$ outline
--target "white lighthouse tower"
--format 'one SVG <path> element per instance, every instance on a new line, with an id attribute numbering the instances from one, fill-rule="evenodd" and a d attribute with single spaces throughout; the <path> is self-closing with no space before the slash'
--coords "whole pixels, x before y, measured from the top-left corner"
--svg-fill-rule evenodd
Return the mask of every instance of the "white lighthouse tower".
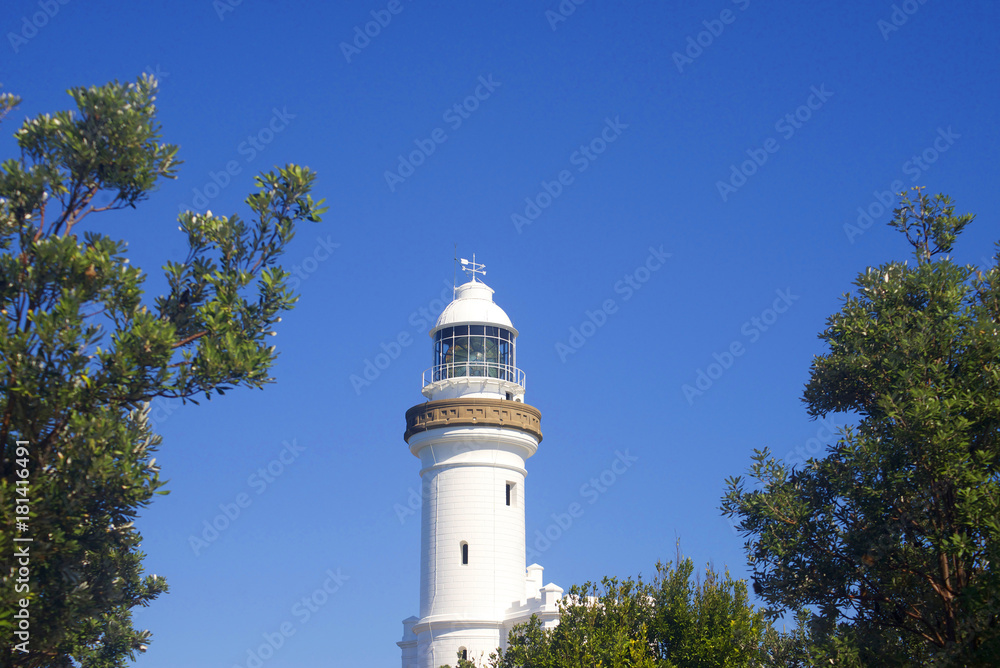
<path id="1" fill-rule="evenodd" d="M 445 663 L 455 666 L 460 655 L 479 662 L 505 643 L 511 627 L 537 614 L 548 627 L 558 623 L 557 602 L 563 590 L 552 584 L 542 587 L 542 566 L 525 564 L 525 461 L 535 453 L 542 439 L 539 410 L 524 403 L 525 375 L 516 365 L 516 328 L 492 298 L 493 290 L 475 278 L 483 266 L 463 260 L 463 266 L 473 275 L 470 281 L 456 288 L 454 300 L 442 312 L 430 334 L 433 341 L 433 366 L 424 372 L 422 393 L 429 400 L 407 410 L 405 439 L 412 454 L 420 459 L 423 495 L 421 518 L 420 615 L 403 621 L 402 668 L 437 668 Z"/>

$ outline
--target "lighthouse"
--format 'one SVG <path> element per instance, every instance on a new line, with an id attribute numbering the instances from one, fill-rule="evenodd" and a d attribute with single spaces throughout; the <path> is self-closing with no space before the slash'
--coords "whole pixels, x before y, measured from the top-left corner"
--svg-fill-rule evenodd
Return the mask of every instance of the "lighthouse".
<path id="1" fill-rule="evenodd" d="M 542 566 L 525 564 L 525 496 L 526 461 L 535 454 L 542 440 L 539 409 L 525 403 L 525 374 L 517 365 L 517 331 L 504 310 L 493 301 L 494 291 L 476 277 L 485 273 L 483 265 L 461 261 L 472 279 L 455 289 L 453 301 L 444 309 L 430 333 L 433 347 L 433 365 L 423 373 L 422 393 L 427 400 L 407 410 L 404 438 L 412 454 L 419 459 L 422 488 L 419 615 L 403 620 L 402 668 L 437 668 L 445 664 L 457 665 L 458 656 L 480 663 L 499 647 L 504 647 L 510 628 L 536 614 L 548 628 L 558 623 L 558 602 L 563 590 L 552 584 L 542 586 Z"/>

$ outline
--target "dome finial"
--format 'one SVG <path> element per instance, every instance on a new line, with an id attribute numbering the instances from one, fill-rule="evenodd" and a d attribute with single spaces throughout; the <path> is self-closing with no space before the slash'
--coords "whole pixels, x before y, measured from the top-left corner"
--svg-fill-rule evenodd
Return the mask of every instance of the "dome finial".
<path id="1" fill-rule="evenodd" d="M 460 260 L 463 271 L 470 275 L 472 282 L 476 282 L 476 275 L 477 273 L 485 276 L 486 272 L 485 268 L 485 264 L 475 262 L 475 253 L 473 253 L 473 258 L 471 262 L 468 260 L 463 258 Z"/>

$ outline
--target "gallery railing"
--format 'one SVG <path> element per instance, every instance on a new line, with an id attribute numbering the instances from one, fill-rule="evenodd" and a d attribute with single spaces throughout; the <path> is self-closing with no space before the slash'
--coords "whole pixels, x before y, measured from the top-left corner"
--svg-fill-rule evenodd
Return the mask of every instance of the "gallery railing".
<path id="1" fill-rule="evenodd" d="M 523 371 L 511 365 L 490 362 L 474 361 L 447 363 L 432 367 L 423 373 L 423 385 L 425 386 L 431 383 L 450 378 L 469 377 L 480 377 L 493 378 L 515 383 L 524 388 L 525 382 L 525 375 Z"/>

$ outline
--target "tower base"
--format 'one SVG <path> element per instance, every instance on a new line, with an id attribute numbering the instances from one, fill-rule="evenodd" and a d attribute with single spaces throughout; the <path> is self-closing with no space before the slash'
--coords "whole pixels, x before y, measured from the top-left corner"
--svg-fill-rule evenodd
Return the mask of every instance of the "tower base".
<path id="1" fill-rule="evenodd" d="M 544 628 L 551 628 L 558 624 L 559 616 L 558 602 L 562 597 L 563 589 L 554 584 L 541 586 L 543 567 L 534 563 L 526 569 L 526 596 L 512 605 L 500 620 L 476 619 L 445 619 L 439 616 L 420 619 L 412 616 L 403 621 L 403 639 L 396 644 L 401 648 L 401 668 L 438 668 L 443 665 L 455 666 L 463 650 L 465 657 L 483 666 L 498 648 L 506 649 L 508 636 L 514 626 L 528 621 L 535 614 L 541 621 Z"/>

